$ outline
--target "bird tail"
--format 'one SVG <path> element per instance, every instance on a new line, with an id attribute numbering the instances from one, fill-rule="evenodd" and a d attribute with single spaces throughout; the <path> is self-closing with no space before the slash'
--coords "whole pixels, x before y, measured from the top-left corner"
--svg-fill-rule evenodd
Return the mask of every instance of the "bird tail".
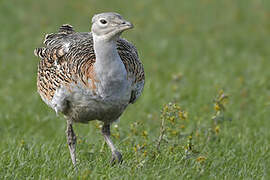
<path id="1" fill-rule="evenodd" d="M 34 51 L 34 55 L 42 59 L 44 59 L 45 55 L 45 48 L 41 47 L 42 48 L 36 48 Z"/>

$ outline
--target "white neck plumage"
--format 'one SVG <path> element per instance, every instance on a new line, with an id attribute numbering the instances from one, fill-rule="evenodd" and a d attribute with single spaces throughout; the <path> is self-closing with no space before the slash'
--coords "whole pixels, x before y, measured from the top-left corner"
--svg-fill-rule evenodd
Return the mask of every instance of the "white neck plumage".
<path id="1" fill-rule="evenodd" d="M 119 57 L 120 58 L 118 54 L 117 49 L 116 40 L 112 39 L 113 40 L 108 40 L 101 37 L 99 37 L 93 34 L 93 42 L 96 59 L 96 62 L 101 63 L 107 63 L 107 61 L 116 60 L 119 58 L 116 58 L 115 57 Z M 113 59 L 111 59 L 113 56 L 114 58 Z"/>
<path id="2" fill-rule="evenodd" d="M 100 82 L 102 87 L 102 91 L 107 91 L 108 89 L 108 94 L 112 92 L 111 88 L 115 88 L 119 90 L 123 84 L 124 83 L 125 84 L 127 80 L 127 73 L 124 65 L 118 53 L 117 48 L 116 39 L 109 40 L 95 36 L 93 33 L 93 42 L 96 59 L 96 61 L 94 65 L 94 68 L 96 76 Z"/>

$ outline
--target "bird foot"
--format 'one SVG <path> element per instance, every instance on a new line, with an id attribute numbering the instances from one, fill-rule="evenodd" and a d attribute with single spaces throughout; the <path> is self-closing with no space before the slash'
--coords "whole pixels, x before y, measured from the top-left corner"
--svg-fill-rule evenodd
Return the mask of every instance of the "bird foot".
<path id="1" fill-rule="evenodd" d="M 123 160 L 122 157 L 121 153 L 117 151 L 115 151 L 112 153 L 112 157 L 111 164 L 114 165 L 117 163 L 121 164 Z"/>

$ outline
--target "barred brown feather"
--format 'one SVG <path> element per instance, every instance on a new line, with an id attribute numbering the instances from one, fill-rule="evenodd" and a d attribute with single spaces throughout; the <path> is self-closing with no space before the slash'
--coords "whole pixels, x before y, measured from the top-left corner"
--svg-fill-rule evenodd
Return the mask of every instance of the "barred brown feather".
<path id="1" fill-rule="evenodd" d="M 44 41 L 45 47 L 37 48 L 35 49 L 34 54 L 41 59 L 38 66 L 38 72 L 37 83 L 38 91 L 43 99 L 47 101 L 51 101 L 57 89 L 61 86 L 68 86 L 68 84 L 72 82 L 76 83 L 78 81 L 82 82 L 87 88 L 95 89 L 95 84 L 88 84 L 88 79 L 91 79 L 91 83 L 95 81 L 94 76 L 92 73 L 93 65 L 95 62 L 95 57 L 92 34 L 88 32 L 82 33 L 75 32 L 71 25 L 66 24 L 59 27 L 59 32 L 46 35 Z M 132 82 L 133 89 L 131 94 L 130 103 L 134 103 L 136 99 L 140 96 L 143 86 L 138 87 L 137 84 L 140 83 L 144 84 L 145 75 L 144 74 L 144 70 L 141 61 L 139 60 L 137 51 L 135 47 L 125 39 L 120 38 L 117 42 L 117 49 L 121 59 L 126 69 L 128 76 Z"/>

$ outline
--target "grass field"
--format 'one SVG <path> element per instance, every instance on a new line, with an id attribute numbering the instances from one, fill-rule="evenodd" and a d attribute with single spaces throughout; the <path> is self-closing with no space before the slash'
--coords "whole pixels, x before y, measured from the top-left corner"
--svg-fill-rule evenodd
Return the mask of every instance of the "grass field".
<path id="1" fill-rule="evenodd" d="M 31 0 L 0 0 L 0 175 L 0 179 L 270 179 L 270 69 L 270 0 L 178 0 L 173 1 L 151 0 L 125 1 L 83 0 L 74 1 Z M 77 174 L 73 169 L 66 142 L 65 131 L 65 121 L 62 116 L 56 117 L 55 113 L 42 102 L 36 91 L 36 72 L 38 60 L 33 54 L 34 48 L 41 46 L 45 34 L 56 31 L 60 25 L 67 23 L 72 24 L 77 31 L 90 31 L 90 18 L 97 12 L 116 11 L 135 24 L 134 29 L 122 35 L 137 46 L 146 74 L 146 84 L 143 95 L 136 104 L 129 107 L 123 115 L 119 123 L 112 130 L 113 140 L 123 155 L 124 161 L 122 165 L 110 166 L 111 153 L 107 146 L 103 146 L 103 139 L 97 122 L 92 122 L 87 125 L 75 124 L 75 131 L 78 136 L 77 154 L 79 161 Z M 157 148 L 160 133 L 164 133 L 159 148 Z M 222 100 L 224 94 L 229 97 Z M 161 129 L 162 120 L 164 124 Z"/>

